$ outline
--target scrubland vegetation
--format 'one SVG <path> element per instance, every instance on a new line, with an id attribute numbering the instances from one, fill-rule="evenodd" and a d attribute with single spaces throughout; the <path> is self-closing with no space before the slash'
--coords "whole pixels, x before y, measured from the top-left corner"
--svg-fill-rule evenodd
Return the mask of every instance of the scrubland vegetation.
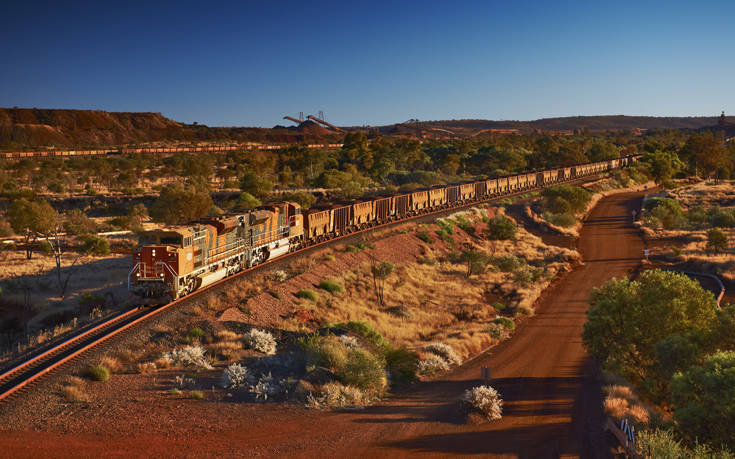
<path id="1" fill-rule="evenodd" d="M 735 410 L 735 344 L 732 331 L 735 321 L 735 306 L 729 305 L 719 308 L 712 293 L 704 290 L 697 282 L 681 274 L 669 271 L 649 270 L 642 273 L 637 280 L 614 279 L 593 291 L 591 308 L 584 329 L 583 340 L 591 355 L 600 360 L 605 370 L 622 377 L 633 385 L 618 381 L 606 388 L 605 409 L 610 415 L 636 423 L 640 428 L 649 429 L 641 443 L 657 449 L 659 442 L 666 442 L 673 449 L 677 443 L 692 448 L 735 449 L 735 438 L 728 426 Z M 641 401 L 631 388 L 635 389 L 646 402 Z"/>

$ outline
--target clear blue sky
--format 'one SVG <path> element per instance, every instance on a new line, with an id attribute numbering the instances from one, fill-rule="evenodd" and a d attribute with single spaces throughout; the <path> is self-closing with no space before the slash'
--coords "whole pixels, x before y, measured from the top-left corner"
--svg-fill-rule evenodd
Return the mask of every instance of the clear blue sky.
<path id="1" fill-rule="evenodd" d="M 267 126 L 287 123 L 281 116 L 325 111 L 327 119 L 341 125 L 384 124 L 415 118 L 423 120 L 460 118 L 529 119 L 557 116 L 616 114 L 641 115 L 717 115 L 721 109 L 735 114 L 735 1 L 595 2 L 502 1 L 348 2 L 199 2 L 56 2 L 6 1 L 0 16 L 0 106 L 96 109 L 115 111 L 156 111 L 176 120 L 220 126 Z"/>

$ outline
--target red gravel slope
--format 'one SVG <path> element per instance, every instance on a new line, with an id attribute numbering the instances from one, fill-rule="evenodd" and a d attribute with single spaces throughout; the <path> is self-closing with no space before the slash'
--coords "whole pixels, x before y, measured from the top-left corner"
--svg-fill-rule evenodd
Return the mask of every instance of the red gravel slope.
<path id="1" fill-rule="evenodd" d="M 639 204 L 643 193 L 627 193 L 603 198 L 592 212 L 581 234 L 580 247 L 586 263 L 550 288 L 540 300 L 536 316 L 524 322 L 515 336 L 438 380 L 415 385 L 381 405 L 357 412 L 321 413 L 290 405 L 244 405 L 235 403 L 182 401 L 176 410 L 151 407 L 141 412 L 110 413 L 109 419 L 95 419 L 95 429 L 61 429 L 51 420 L 48 426 L 35 426 L 33 431 L 0 431 L 0 456 L 89 456 L 112 455 L 139 456 L 250 456 L 343 457 L 347 456 L 390 457 L 413 455 L 476 455 L 502 457 L 605 457 L 600 388 L 591 363 L 582 347 L 581 336 L 590 290 L 613 276 L 622 276 L 638 265 L 642 252 L 642 241 L 630 223 L 630 209 Z M 494 385 L 506 399 L 503 420 L 478 425 L 459 423 L 453 406 L 464 390 L 480 383 L 480 367 L 490 366 Z"/>

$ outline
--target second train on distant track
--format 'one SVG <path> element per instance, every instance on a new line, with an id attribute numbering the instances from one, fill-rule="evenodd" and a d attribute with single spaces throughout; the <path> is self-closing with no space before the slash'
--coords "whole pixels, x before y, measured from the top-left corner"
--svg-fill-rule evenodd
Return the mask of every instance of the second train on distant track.
<path id="1" fill-rule="evenodd" d="M 305 210 L 295 203 L 286 202 L 263 206 L 245 213 L 201 220 L 185 225 L 154 230 L 143 233 L 133 257 L 133 265 L 128 277 L 128 289 L 140 297 L 176 299 L 238 272 L 298 249 L 367 228 L 436 211 L 465 205 L 520 191 L 536 189 L 624 167 L 636 160 L 635 155 L 616 159 L 528 173 L 433 187 L 394 195 L 373 197 L 330 206 Z"/>

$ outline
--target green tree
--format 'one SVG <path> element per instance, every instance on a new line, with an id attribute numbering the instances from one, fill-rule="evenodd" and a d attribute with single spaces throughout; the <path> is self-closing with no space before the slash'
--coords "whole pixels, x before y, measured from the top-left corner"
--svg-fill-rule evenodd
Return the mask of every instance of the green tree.
<path id="1" fill-rule="evenodd" d="M 488 224 L 487 233 L 489 238 L 495 240 L 511 240 L 515 239 L 517 231 L 517 226 L 515 222 L 509 218 L 503 215 L 496 215 Z"/>
<path id="2" fill-rule="evenodd" d="M 110 245 L 109 240 L 103 237 L 92 234 L 81 236 L 82 245 L 80 249 L 81 252 L 88 255 L 99 256 L 105 256 L 110 254 Z"/>
<path id="3" fill-rule="evenodd" d="M 247 192 L 242 192 L 239 197 L 237 204 L 237 208 L 243 210 L 249 210 L 257 207 L 261 205 L 261 201 L 256 198 L 251 194 Z"/>
<path id="4" fill-rule="evenodd" d="M 709 355 L 701 366 L 693 366 L 683 373 L 675 375 L 672 382 L 672 398 L 675 409 L 675 417 L 681 430 L 688 438 L 706 442 L 712 445 L 726 447 L 731 449 L 735 448 L 735 438 L 732 427 L 735 423 L 735 351 L 724 351 Z"/>
<path id="5" fill-rule="evenodd" d="M 295 192 L 291 193 L 286 193 L 280 196 L 278 200 L 284 201 L 288 201 L 297 203 L 304 209 L 309 209 L 313 205 L 316 200 L 316 198 L 313 193 L 307 192 Z"/>
<path id="6" fill-rule="evenodd" d="M 249 193 L 253 196 L 261 200 L 267 197 L 273 189 L 273 183 L 266 178 L 253 172 L 246 172 L 241 179 L 240 186 L 241 190 Z"/>
<path id="7" fill-rule="evenodd" d="M 482 274 L 490 261 L 490 257 L 486 254 L 475 250 L 464 250 L 460 256 L 460 261 L 466 264 L 467 268 L 466 276 L 469 277 L 474 274 Z"/>
<path id="8" fill-rule="evenodd" d="M 96 223 L 92 220 L 82 211 L 78 209 L 72 209 L 66 213 L 64 223 L 64 229 L 67 233 L 75 236 L 79 236 L 89 234 L 94 232 L 98 229 Z"/>
<path id="9" fill-rule="evenodd" d="M 541 193 L 544 198 L 543 206 L 544 210 L 557 214 L 571 212 L 577 214 L 585 210 L 591 198 L 591 194 L 586 190 L 578 186 L 562 185 L 549 187 L 544 189 Z"/>
<path id="10" fill-rule="evenodd" d="M 58 213 L 51 206 L 47 201 L 29 201 L 23 198 L 13 201 L 8 211 L 8 219 L 15 233 L 24 236 L 24 245 L 26 252 L 26 257 L 29 261 L 32 256 L 33 247 L 40 235 L 50 233 L 59 217 Z"/>
<path id="11" fill-rule="evenodd" d="M 649 270 L 643 272 L 635 282 L 628 279 L 612 279 L 592 292 L 592 300 L 583 332 L 583 342 L 590 354 L 601 361 L 604 368 L 636 381 L 645 381 L 655 360 L 656 344 L 673 335 L 701 334 L 711 327 L 716 314 L 717 305 L 713 294 L 703 289 L 699 283 L 682 274 L 669 271 Z"/>
<path id="12" fill-rule="evenodd" d="M 654 152 L 644 154 L 642 160 L 647 166 L 648 171 L 651 176 L 658 185 L 663 185 L 675 175 L 683 166 L 676 153 L 668 152 L 658 150 Z"/>
<path id="13" fill-rule="evenodd" d="M 160 196 L 153 204 L 150 209 L 150 214 L 153 219 L 168 224 L 183 224 L 204 217 L 214 205 L 210 195 L 207 191 L 202 190 L 190 185 L 183 185 L 179 183 L 172 183 L 164 187 L 161 192 Z"/>
<path id="14" fill-rule="evenodd" d="M 681 150 L 680 155 L 689 165 L 695 175 L 703 174 L 703 176 L 715 176 L 716 180 L 723 176 L 727 176 L 733 168 L 733 162 L 723 144 L 722 138 L 713 134 L 712 132 L 705 132 L 700 134 L 696 133 L 692 134 L 687 140 Z"/>
<path id="15" fill-rule="evenodd" d="M 727 236 L 721 229 L 717 228 L 713 228 L 708 231 L 707 238 L 707 248 L 717 253 L 721 253 L 726 251 L 728 246 L 728 240 Z"/>

